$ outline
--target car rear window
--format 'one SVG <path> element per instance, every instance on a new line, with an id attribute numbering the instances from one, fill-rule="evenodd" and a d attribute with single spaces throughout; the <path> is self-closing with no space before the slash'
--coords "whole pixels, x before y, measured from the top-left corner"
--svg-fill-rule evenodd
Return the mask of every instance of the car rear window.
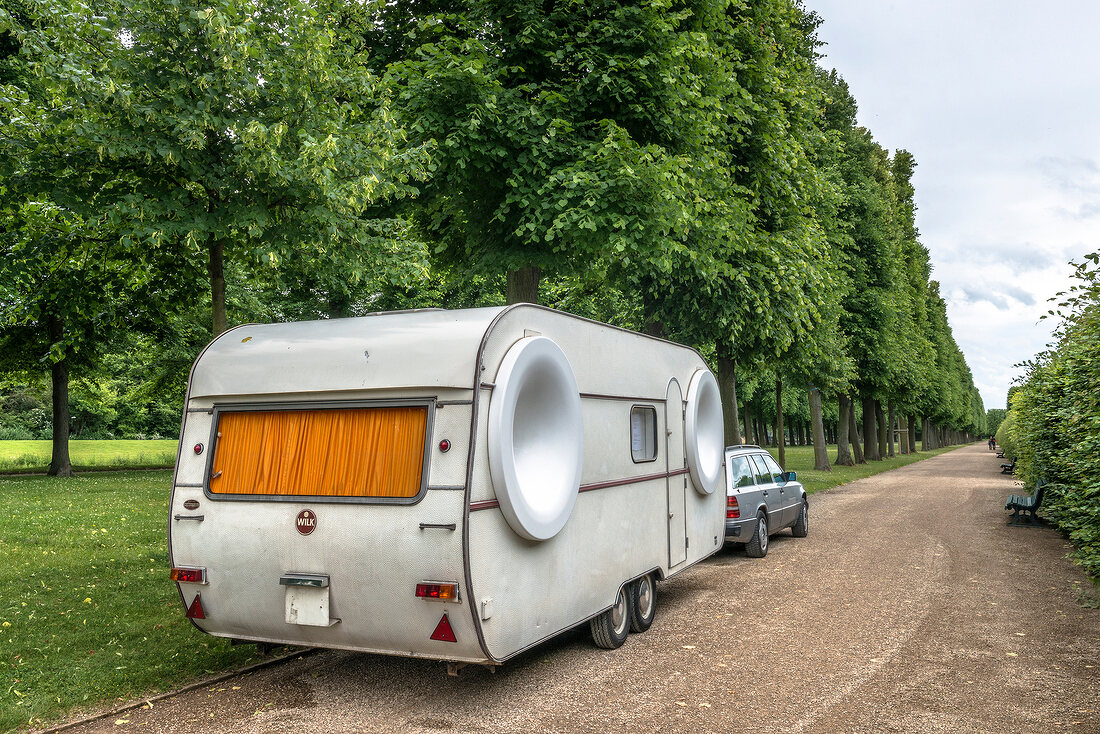
<path id="1" fill-rule="evenodd" d="M 428 412 L 427 406 L 418 406 L 269 410 L 219 410 L 208 491 L 213 495 L 314 496 L 361 498 L 415 498 L 420 492 L 423 480 Z"/>

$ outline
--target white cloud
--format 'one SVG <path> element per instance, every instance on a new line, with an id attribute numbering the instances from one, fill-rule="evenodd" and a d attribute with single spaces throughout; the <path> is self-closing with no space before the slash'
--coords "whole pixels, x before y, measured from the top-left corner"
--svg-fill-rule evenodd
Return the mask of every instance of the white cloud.
<path id="1" fill-rule="evenodd" d="M 1049 343 L 1053 323 L 1039 320 L 1049 307 L 1048 299 L 1069 284 L 1070 261 L 1100 248 L 1100 80 L 1100 45 L 1093 39 L 1100 22 L 1100 3 L 1072 0 L 1036 3 L 1019 0 L 807 0 L 806 5 L 825 20 L 818 35 L 827 42 L 825 66 L 838 68 L 859 104 L 859 119 L 886 148 L 911 150 L 918 164 L 914 177 L 921 240 L 929 249 L 957 342 L 962 347 L 987 407 L 1001 407 L 1012 380 L 1020 371 L 1012 366 L 1032 357 Z"/>

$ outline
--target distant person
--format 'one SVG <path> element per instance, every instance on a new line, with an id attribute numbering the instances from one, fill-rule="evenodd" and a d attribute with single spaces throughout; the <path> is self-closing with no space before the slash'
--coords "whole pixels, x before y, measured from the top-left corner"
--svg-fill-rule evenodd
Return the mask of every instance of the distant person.
<path id="1" fill-rule="evenodd" d="M 996 442 L 995 437 L 991 436 L 988 441 L 988 446 L 991 451 L 996 449 Z"/>

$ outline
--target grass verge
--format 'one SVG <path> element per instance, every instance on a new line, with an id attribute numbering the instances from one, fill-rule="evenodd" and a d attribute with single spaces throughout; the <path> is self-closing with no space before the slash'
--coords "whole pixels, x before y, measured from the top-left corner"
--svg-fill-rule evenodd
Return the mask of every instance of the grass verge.
<path id="1" fill-rule="evenodd" d="M 5 677 L 0 683 L 0 731 L 43 725 L 86 706 L 97 706 L 171 689 L 197 677 L 257 661 L 253 646 L 231 647 L 228 641 L 202 634 L 185 619 L 176 589 L 167 577 L 166 526 L 171 475 L 163 470 L 90 475 L 69 479 L 38 477 L 0 477 L 0 666 Z"/>
<path id="2" fill-rule="evenodd" d="M 71 462 L 75 470 L 141 468 L 169 468 L 174 466 L 178 442 L 174 439 L 152 440 L 71 440 L 69 445 Z M 51 460 L 52 444 L 47 440 L 2 440 L 0 444 L 0 473 L 45 473 Z"/>
<path id="3" fill-rule="evenodd" d="M 814 455 L 812 446 L 786 447 L 786 465 L 782 468 L 796 472 L 798 481 L 803 484 L 809 494 L 821 491 L 913 463 L 952 450 L 960 446 L 924 451 L 917 454 L 901 455 L 875 462 L 869 462 L 851 467 L 833 465 L 831 471 L 814 471 Z M 836 460 L 836 445 L 828 446 L 830 460 Z M 778 462 L 778 450 L 774 447 L 768 447 L 771 454 Z"/>

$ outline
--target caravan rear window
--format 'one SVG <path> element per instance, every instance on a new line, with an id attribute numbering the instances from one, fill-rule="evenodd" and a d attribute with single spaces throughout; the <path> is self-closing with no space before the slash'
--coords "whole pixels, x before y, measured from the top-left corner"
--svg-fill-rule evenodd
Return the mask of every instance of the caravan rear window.
<path id="1" fill-rule="evenodd" d="M 261 410 L 219 410 L 217 414 L 216 437 L 208 487 L 212 495 L 281 497 L 290 496 L 411 499 L 418 496 L 423 485 L 426 458 L 425 447 L 428 428 L 428 405 L 404 406 Z"/>

